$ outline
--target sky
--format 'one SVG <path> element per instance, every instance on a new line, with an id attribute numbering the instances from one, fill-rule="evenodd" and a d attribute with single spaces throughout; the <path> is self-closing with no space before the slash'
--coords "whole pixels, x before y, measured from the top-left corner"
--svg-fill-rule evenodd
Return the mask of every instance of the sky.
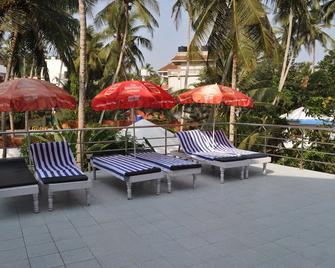
<path id="1" fill-rule="evenodd" d="M 175 0 L 158 0 L 160 5 L 160 16 L 158 19 L 159 24 L 159 28 L 155 29 L 154 35 L 152 40 L 153 48 L 151 52 L 145 49 L 142 49 L 145 58 L 145 62 L 150 64 L 157 70 L 170 62 L 171 58 L 173 58 L 176 53 L 179 46 L 187 45 L 187 16 L 183 14 L 181 22 L 177 32 L 174 21 L 171 17 L 171 11 Z M 302 51 L 297 59 L 298 62 L 305 61 L 311 61 L 311 58 L 306 51 Z M 324 57 L 325 51 L 318 44 L 316 57 L 318 62 Z M 100 0 L 96 6 L 94 12 L 95 13 L 102 9 L 109 1 L 107 0 Z M 143 32 L 143 35 L 150 38 L 150 34 Z M 335 38 L 335 30 L 329 33 Z"/>

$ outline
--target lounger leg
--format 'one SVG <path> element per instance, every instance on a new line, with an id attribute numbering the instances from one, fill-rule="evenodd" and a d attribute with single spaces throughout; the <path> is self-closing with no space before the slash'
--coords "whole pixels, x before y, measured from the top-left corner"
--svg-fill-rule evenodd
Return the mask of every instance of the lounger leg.
<path id="1" fill-rule="evenodd" d="M 86 198 L 86 205 L 89 206 L 90 204 L 90 190 L 88 187 L 86 190 L 85 188 Z"/>
<path id="2" fill-rule="evenodd" d="M 242 167 L 241 170 L 241 174 L 240 178 L 242 181 L 245 177 L 245 167 Z"/>
<path id="3" fill-rule="evenodd" d="M 266 175 L 267 173 L 267 163 L 263 163 L 263 175 Z"/>
<path id="4" fill-rule="evenodd" d="M 224 168 L 220 168 L 220 183 L 223 184 L 224 182 L 224 172 L 225 172 Z"/>
<path id="5" fill-rule="evenodd" d="M 249 177 L 249 166 L 246 166 L 245 169 L 245 179 L 248 179 Z"/>
<path id="6" fill-rule="evenodd" d="M 129 181 L 126 182 L 127 190 L 127 196 L 128 200 L 132 199 L 132 191 L 131 186 L 132 188 L 132 183 Z"/>
<path id="7" fill-rule="evenodd" d="M 194 174 L 192 175 L 193 179 L 193 189 L 197 188 L 196 187 L 196 175 Z"/>
<path id="8" fill-rule="evenodd" d="M 93 167 L 93 179 L 96 180 L 96 169 L 97 168 Z"/>
<path id="9" fill-rule="evenodd" d="M 33 194 L 33 198 L 34 212 L 37 213 L 39 212 L 39 201 L 38 192 L 37 194 Z"/>
<path id="10" fill-rule="evenodd" d="M 156 194 L 159 195 L 160 195 L 160 185 L 161 179 L 157 179 L 157 180 L 156 184 L 157 182 L 156 190 Z"/>
<path id="11" fill-rule="evenodd" d="M 51 211 L 53 210 L 53 192 L 50 190 L 48 190 L 48 210 Z"/>
<path id="12" fill-rule="evenodd" d="M 171 179 L 172 181 L 171 176 L 167 175 L 167 181 L 168 189 L 168 193 L 171 193 L 172 189 L 172 184 Z"/>

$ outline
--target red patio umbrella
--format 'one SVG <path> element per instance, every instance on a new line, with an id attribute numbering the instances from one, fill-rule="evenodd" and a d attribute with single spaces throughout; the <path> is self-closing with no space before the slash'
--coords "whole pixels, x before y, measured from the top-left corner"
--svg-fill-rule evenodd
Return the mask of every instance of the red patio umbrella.
<path id="1" fill-rule="evenodd" d="M 215 85 L 209 85 L 197 87 L 179 95 L 178 98 L 181 104 L 186 104 L 199 103 L 208 104 L 212 104 L 217 105 L 222 103 L 228 106 L 235 106 L 253 108 L 253 102 L 250 97 L 235 89 L 231 88 L 221 85 L 213 84 Z"/>
<path id="2" fill-rule="evenodd" d="M 213 136 L 214 140 L 215 122 L 216 110 L 216 106 L 222 103 L 223 104 L 229 106 L 235 106 L 251 108 L 253 107 L 253 102 L 250 97 L 235 89 L 224 86 L 222 85 L 214 84 L 212 85 L 207 85 L 198 87 L 190 90 L 179 95 L 178 98 L 179 102 L 183 104 L 201 103 L 206 104 L 211 104 L 215 105 L 214 108 Z"/>
<path id="3" fill-rule="evenodd" d="M 0 112 L 25 112 L 25 124 L 27 132 L 28 130 L 28 112 L 32 111 L 58 109 L 75 109 L 76 105 L 75 99 L 66 91 L 48 82 L 35 79 L 22 78 L 20 79 L 11 80 L 0 84 Z M 4 157 L 6 153 L 4 149 Z M 5 131 L 5 126 L 2 127 Z"/>
<path id="4" fill-rule="evenodd" d="M 22 78 L 8 81 L 0 84 L 0 112 L 22 112 L 42 110 L 61 109 L 75 109 L 76 105 L 76 101 L 69 93 L 53 84 L 42 80 Z"/>
<path id="5" fill-rule="evenodd" d="M 176 103 L 175 99 L 167 92 L 160 87 L 153 83 L 145 81 L 124 81 L 112 85 L 108 87 L 99 93 L 92 101 L 91 105 L 94 110 L 99 111 L 109 110 L 126 109 L 131 109 L 133 117 L 134 119 L 134 109 L 139 108 L 162 109 L 170 109 L 174 107 Z M 135 121 L 133 121 L 133 130 L 134 148 L 134 152 L 136 155 L 135 136 Z"/>

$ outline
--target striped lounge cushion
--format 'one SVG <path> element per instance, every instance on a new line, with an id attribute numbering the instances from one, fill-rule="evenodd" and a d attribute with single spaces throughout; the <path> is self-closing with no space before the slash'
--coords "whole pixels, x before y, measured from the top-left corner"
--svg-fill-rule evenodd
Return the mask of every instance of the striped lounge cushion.
<path id="1" fill-rule="evenodd" d="M 185 153 L 209 160 L 224 161 L 236 161 L 255 158 L 264 157 L 264 154 L 247 151 L 238 149 L 233 146 L 228 140 L 225 135 L 223 131 L 215 132 L 213 140 L 213 133 L 210 131 L 191 130 L 177 133 L 177 137 L 179 138 L 182 148 Z"/>
<path id="2" fill-rule="evenodd" d="M 200 164 L 192 163 L 194 162 L 180 159 L 174 157 L 161 154 L 154 152 L 145 152 L 141 153 L 137 153 L 136 156 L 139 159 L 141 159 L 152 163 L 166 169 L 173 170 L 179 170 L 196 168 L 200 168 L 201 166 Z"/>
<path id="3" fill-rule="evenodd" d="M 225 134 L 224 131 L 220 130 L 216 130 L 214 133 L 214 143 L 213 145 L 215 150 L 226 152 L 230 152 L 234 154 L 241 159 L 250 159 L 257 158 L 266 157 L 266 154 L 256 152 L 252 151 L 244 150 L 239 149 L 233 146 Z M 211 131 L 203 131 L 202 133 L 206 135 L 207 137 L 213 141 L 213 132 Z"/>
<path id="4" fill-rule="evenodd" d="M 159 172 L 161 172 L 161 169 L 144 161 L 130 156 L 126 156 L 117 154 L 117 155 L 108 156 L 104 157 L 93 157 L 92 160 L 94 167 L 108 171 L 119 175 L 125 177 L 140 175 L 145 174 L 149 174 Z"/>
<path id="5" fill-rule="evenodd" d="M 69 145 L 67 142 L 51 142 L 47 143 L 35 143 L 30 146 L 30 150 L 31 154 L 35 167 L 36 176 L 45 183 L 57 183 L 79 181 L 87 180 L 88 179 L 78 167 L 75 161 Z"/>

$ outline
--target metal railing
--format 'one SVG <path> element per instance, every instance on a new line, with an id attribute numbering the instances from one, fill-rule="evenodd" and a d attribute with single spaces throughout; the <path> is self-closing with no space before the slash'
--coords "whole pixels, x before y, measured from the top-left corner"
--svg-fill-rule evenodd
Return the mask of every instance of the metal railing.
<path id="1" fill-rule="evenodd" d="M 335 174 L 335 128 L 294 125 L 280 125 L 245 123 L 236 123 L 235 145 L 245 149 L 263 152 L 271 156 L 276 163 L 327 172 Z M 109 154 L 117 152 L 131 152 L 134 143 L 138 149 L 148 148 L 162 151 L 167 154 L 170 150 L 178 148 L 178 142 L 170 142 L 170 140 L 176 138 L 168 135 L 168 130 L 177 131 L 182 125 L 170 124 L 154 126 L 136 126 L 135 130 L 161 127 L 165 129 L 163 136 L 154 138 L 146 137 L 141 139 L 130 137 L 132 126 L 126 127 L 104 127 L 94 128 L 72 129 L 34 130 L 27 131 L 23 130 L 13 132 L 0 132 L 0 136 L 7 136 L 2 143 L 3 147 L 7 147 L 9 138 L 14 135 L 24 137 L 24 144 L 21 148 L 25 157 L 28 157 L 27 148 L 30 143 L 48 140 L 59 140 L 63 139 L 69 142 L 74 152 L 77 146 L 81 146 L 80 155 L 77 155 L 77 162 L 86 169 L 87 159 L 91 154 Z M 193 123 L 187 123 L 183 125 L 183 130 L 198 128 L 211 130 L 212 123 L 201 124 Z M 229 123 L 225 122 L 216 122 L 217 129 L 221 129 L 228 130 Z M 153 146 L 154 140 L 160 140 L 160 145 Z M 77 140 L 78 132 L 81 132 L 79 143 Z M 124 135 L 117 134 L 120 130 L 124 130 Z"/>

